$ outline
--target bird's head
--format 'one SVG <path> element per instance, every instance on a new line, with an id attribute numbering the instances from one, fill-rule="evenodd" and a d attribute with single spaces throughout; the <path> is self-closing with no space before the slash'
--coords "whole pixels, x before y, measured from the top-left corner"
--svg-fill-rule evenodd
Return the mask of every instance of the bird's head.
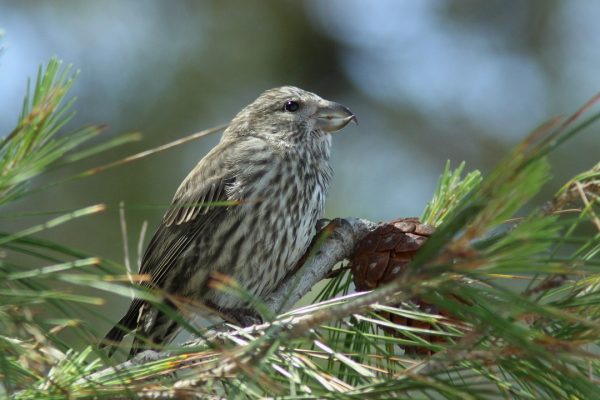
<path id="1" fill-rule="evenodd" d="M 270 140 L 282 140 L 288 142 L 301 142 L 338 131 L 352 121 L 356 122 L 356 117 L 348 108 L 340 104 L 326 100 L 313 93 L 291 86 L 284 86 L 265 91 L 256 100 L 239 112 L 231 122 L 225 134 L 230 136 L 245 135 L 258 136 Z"/>

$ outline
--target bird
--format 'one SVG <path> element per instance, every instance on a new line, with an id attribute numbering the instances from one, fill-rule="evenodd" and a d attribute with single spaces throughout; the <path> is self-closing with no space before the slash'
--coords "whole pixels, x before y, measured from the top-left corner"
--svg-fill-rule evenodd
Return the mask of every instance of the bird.
<path id="1" fill-rule="evenodd" d="M 215 287 L 213 276 L 225 276 L 238 283 L 246 293 L 263 301 L 295 267 L 309 246 L 318 220 L 322 217 L 326 197 L 333 173 L 330 161 L 332 134 L 358 119 L 349 108 L 294 86 L 282 86 L 265 91 L 231 120 L 217 145 L 204 156 L 181 183 L 143 255 L 139 273 L 148 277 L 141 287 L 163 293 L 162 307 L 140 298 L 134 298 L 126 313 L 106 335 L 101 345 L 110 345 L 109 356 L 128 332 L 136 332 L 128 357 L 133 357 L 141 351 L 169 343 L 182 327 L 164 307 L 170 308 L 183 317 L 176 298 L 203 305 L 201 313 L 211 310 L 242 326 L 251 325 L 258 315 L 243 297 Z"/>

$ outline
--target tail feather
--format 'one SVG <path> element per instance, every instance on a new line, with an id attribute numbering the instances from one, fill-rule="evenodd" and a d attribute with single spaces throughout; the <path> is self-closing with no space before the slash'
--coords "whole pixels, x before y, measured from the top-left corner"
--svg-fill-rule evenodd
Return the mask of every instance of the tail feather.
<path id="1" fill-rule="evenodd" d="M 127 312 L 119 321 L 105 336 L 100 346 L 100 348 L 108 347 L 108 355 L 111 356 L 116 350 L 119 344 L 123 339 L 126 334 L 137 328 L 137 323 L 140 309 L 143 305 L 142 301 L 136 299 L 131 304 Z"/>
<path id="2" fill-rule="evenodd" d="M 130 358 L 147 349 L 155 349 L 160 346 L 171 341 L 179 329 L 178 323 L 165 313 L 157 308 L 147 306 L 147 310 L 143 310 L 144 305 L 142 305 L 142 311 L 140 312 L 139 329 L 136 333 L 130 350 L 129 357 Z M 166 301 L 164 305 L 171 307 L 173 306 L 171 302 Z"/>
<path id="3" fill-rule="evenodd" d="M 111 330 L 105 335 L 104 339 L 100 345 L 100 348 L 108 347 L 108 355 L 112 356 L 125 335 L 135 330 L 135 335 L 129 355 L 130 359 L 140 352 L 150 348 L 155 348 L 162 344 L 170 342 L 178 331 L 178 324 L 173 320 L 168 315 L 144 301 L 137 299 L 132 302 L 127 312 Z M 172 303 L 167 301 L 165 305 L 173 307 Z"/>

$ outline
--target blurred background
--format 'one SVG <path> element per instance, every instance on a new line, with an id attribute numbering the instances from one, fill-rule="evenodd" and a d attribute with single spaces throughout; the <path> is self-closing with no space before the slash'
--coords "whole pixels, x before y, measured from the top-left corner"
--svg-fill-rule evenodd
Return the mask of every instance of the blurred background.
<path id="1" fill-rule="evenodd" d="M 75 126 L 93 123 L 108 124 L 105 137 L 138 130 L 144 139 L 85 162 L 87 166 L 100 165 L 225 122 L 265 89 L 286 84 L 296 85 L 349 106 L 361 122 L 334 137 L 333 162 L 336 174 L 328 201 L 326 216 L 359 216 L 375 220 L 420 215 L 447 160 L 467 162 L 467 170 L 480 169 L 485 174 L 527 133 L 553 115 L 570 113 L 600 90 L 600 2 L 592 0 L 568 1 L 471 0 L 453 1 L 426 0 L 255 1 L 111 1 L 95 2 L 65 1 L 0 1 L 0 27 L 4 32 L 0 62 L 0 136 L 12 131 L 17 121 L 28 76 L 35 76 L 39 64 L 56 55 L 82 71 L 72 92 L 77 96 Z M 142 222 L 148 220 L 150 235 L 183 177 L 220 138 L 217 134 L 89 178 L 43 192 L 17 204 L 9 211 L 70 210 L 97 203 L 107 203 L 108 211 L 44 232 L 45 236 L 120 262 L 123 258 L 118 208 L 124 202 L 133 254 Z M 551 156 L 555 179 L 545 190 L 548 196 L 571 176 L 597 163 L 600 141 L 596 128 L 576 138 Z M 0 219 L 1 230 L 17 229 L 48 219 L 40 216 L 17 220 Z M 107 317 L 115 320 L 124 310 L 127 299 L 113 298 L 105 308 Z M 61 169 L 56 176 L 71 176 L 76 170 Z"/>

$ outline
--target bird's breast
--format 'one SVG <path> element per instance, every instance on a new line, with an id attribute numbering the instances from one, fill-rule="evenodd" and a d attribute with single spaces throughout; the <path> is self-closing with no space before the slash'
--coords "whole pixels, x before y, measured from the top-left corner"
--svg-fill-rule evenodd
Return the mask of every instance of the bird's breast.
<path id="1" fill-rule="evenodd" d="M 229 217 L 224 220 L 217 229 L 214 236 L 220 247 L 211 249 L 216 259 L 211 269 L 229 274 L 252 294 L 262 297 L 268 295 L 296 264 L 305 252 L 314 234 L 314 228 L 324 209 L 325 200 L 332 172 L 328 160 L 318 159 L 314 157 L 298 157 L 291 156 L 274 158 L 272 164 L 259 167 L 248 166 L 244 168 L 246 174 L 237 178 L 234 186 L 228 190 L 231 200 L 236 200 L 239 204 L 229 209 Z M 235 300 L 224 295 L 218 295 L 211 301 L 224 307 L 234 307 Z"/>

